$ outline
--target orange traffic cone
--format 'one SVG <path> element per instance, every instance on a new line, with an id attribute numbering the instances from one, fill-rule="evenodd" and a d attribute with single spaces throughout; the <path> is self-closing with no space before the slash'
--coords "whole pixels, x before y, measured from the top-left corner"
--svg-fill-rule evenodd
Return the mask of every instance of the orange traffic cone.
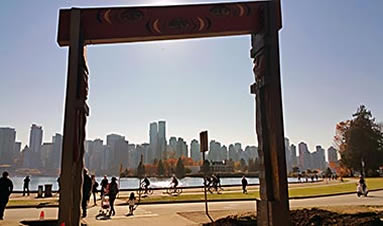
<path id="1" fill-rule="evenodd" d="M 45 216 L 45 215 L 44 211 L 41 211 L 40 214 L 40 220 L 43 220 Z"/>

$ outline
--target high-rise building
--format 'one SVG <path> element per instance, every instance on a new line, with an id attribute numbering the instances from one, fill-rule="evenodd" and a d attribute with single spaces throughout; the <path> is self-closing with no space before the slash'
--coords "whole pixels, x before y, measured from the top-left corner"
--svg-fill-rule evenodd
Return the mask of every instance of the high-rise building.
<path id="1" fill-rule="evenodd" d="M 31 152 L 32 156 L 32 167 L 35 168 L 39 168 L 42 166 L 41 162 L 40 158 L 41 160 L 40 154 L 41 156 L 41 148 L 43 136 L 43 131 L 41 126 L 37 126 L 36 124 L 32 124 L 30 132 L 29 143 L 29 148 Z"/>
<path id="2" fill-rule="evenodd" d="M 293 167 L 298 166 L 297 155 L 296 150 L 296 146 L 293 144 L 291 144 L 290 147 L 290 153 L 291 157 L 290 155 L 291 166 Z"/>
<path id="3" fill-rule="evenodd" d="M 191 154 L 191 158 L 195 161 L 200 161 L 201 159 L 200 147 L 199 142 L 195 139 L 194 138 L 191 142 L 190 146 L 191 152 L 190 150 Z"/>
<path id="4" fill-rule="evenodd" d="M 258 150 L 256 146 L 246 146 L 245 149 L 246 156 L 249 158 L 245 160 L 248 161 L 249 159 L 253 159 L 254 160 L 258 158 Z"/>
<path id="5" fill-rule="evenodd" d="M 175 158 L 178 158 L 183 156 L 188 157 L 188 147 L 186 143 L 183 139 L 184 138 L 179 137 L 177 141 L 175 156 Z"/>
<path id="6" fill-rule="evenodd" d="M 310 169 L 311 167 L 311 156 L 306 143 L 302 142 L 301 141 L 298 145 L 299 153 L 299 168 L 302 170 Z"/>
<path id="7" fill-rule="evenodd" d="M 337 162 L 338 160 L 337 150 L 334 147 L 330 146 L 327 151 L 328 155 L 328 160 L 329 164 L 331 162 Z"/>
<path id="8" fill-rule="evenodd" d="M 27 145 L 25 145 L 25 146 L 21 153 L 22 153 L 23 164 L 22 164 L 24 168 L 30 168 L 34 167 L 32 165 L 32 159 L 33 153 L 32 155 L 31 151 Z"/>
<path id="9" fill-rule="evenodd" d="M 52 169 L 56 169 L 60 168 L 61 164 L 62 147 L 63 143 L 63 137 L 61 134 L 57 133 L 52 137 L 53 148 L 52 146 L 52 153 L 50 162 L 51 162 L 50 166 Z M 48 165 L 49 167 L 49 164 Z"/>
<path id="10" fill-rule="evenodd" d="M 13 164 L 14 157 L 15 151 L 15 143 L 16 133 L 15 129 L 11 128 L 0 128 L 0 164 Z"/>
<path id="11" fill-rule="evenodd" d="M 48 168 L 50 165 L 50 161 L 49 161 L 52 157 L 51 158 L 53 149 L 53 143 L 46 142 L 42 144 L 41 149 L 40 157 L 41 167 L 46 168 Z"/>
<path id="12" fill-rule="evenodd" d="M 166 149 L 167 145 L 166 134 L 166 122 L 164 121 L 159 121 L 158 124 L 158 153 L 155 155 L 158 160 L 166 158 Z"/>
<path id="13" fill-rule="evenodd" d="M 120 165 L 125 166 L 125 168 L 128 164 L 128 155 L 129 157 L 128 148 L 128 141 L 125 141 L 125 137 L 117 134 L 110 134 L 108 135 L 107 136 L 107 145 L 110 149 L 109 154 L 108 152 L 109 158 L 109 169 L 111 173 L 119 174 Z"/>
<path id="14" fill-rule="evenodd" d="M 289 139 L 285 137 L 284 139 L 285 147 L 285 156 L 287 171 L 288 172 L 290 171 L 292 167 L 291 166 L 291 161 L 290 156 L 291 158 L 290 144 Z"/>
<path id="15" fill-rule="evenodd" d="M 220 143 L 214 140 L 211 140 L 209 144 L 209 151 L 207 156 L 207 160 L 208 159 L 212 161 L 221 161 L 224 159 L 220 159 L 220 155 L 221 145 Z"/>
<path id="16" fill-rule="evenodd" d="M 316 150 L 313 154 L 312 152 L 312 160 L 313 158 L 312 165 L 313 165 L 312 168 L 315 168 L 324 170 L 326 167 L 325 154 L 325 150 L 319 145 L 316 146 Z"/>
<path id="17" fill-rule="evenodd" d="M 148 154 L 148 159 L 149 163 L 153 163 L 153 160 L 157 157 L 159 148 L 158 145 L 158 129 L 157 124 L 156 122 L 152 122 L 151 124 L 150 122 L 149 138 L 150 150 Z"/>
<path id="18" fill-rule="evenodd" d="M 229 151 L 228 156 L 229 154 L 229 160 L 231 159 L 233 161 L 237 161 L 239 160 L 239 156 L 237 151 L 235 149 L 233 144 L 230 144 L 229 147 Z"/>
<path id="19" fill-rule="evenodd" d="M 86 141 L 85 147 L 87 154 L 88 158 L 86 162 L 86 165 L 88 168 L 92 173 L 99 172 L 102 168 L 102 159 L 104 156 L 105 147 L 103 144 L 103 140 L 99 139 L 96 139 L 92 141 Z"/>

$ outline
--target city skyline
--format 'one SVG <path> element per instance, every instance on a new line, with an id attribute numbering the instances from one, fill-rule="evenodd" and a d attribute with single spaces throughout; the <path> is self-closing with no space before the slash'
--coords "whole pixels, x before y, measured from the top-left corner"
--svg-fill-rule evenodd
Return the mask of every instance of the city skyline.
<path id="1" fill-rule="evenodd" d="M 30 127 L 28 141 L 24 143 L 17 139 L 17 130 L 11 126 L 4 126 L 0 125 L 0 129 L 8 131 L 11 133 L 8 133 L 18 146 L 22 147 L 17 149 L 21 152 L 23 148 L 27 146 L 31 151 L 35 153 L 40 151 L 42 145 L 45 144 L 55 143 L 54 140 L 59 139 L 56 137 L 60 136 L 59 141 L 61 145 L 62 133 L 58 132 L 48 135 L 44 136 L 44 126 L 33 123 Z M 138 145 L 149 144 L 154 141 L 150 138 L 150 136 L 152 129 L 152 125 L 162 123 L 164 130 L 162 133 L 167 134 L 166 128 L 169 128 L 164 125 L 168 122 L 164 120 L 150 122 L 148 128 L 148 136 L 147 140 L 140 142 L 135 142 L 131 140 L 123 134 L 112 132 L 106 134 L 102 137 L 90 138 L 86 138 L 85 141 L 94 141 L 101 142 L 102 145 L 109 145 L 110 141 L 108 140 L 115 140 L 122 139 L 126 141 L 130 144 Z M 182 141 L 186 142 L 188 150 L 187 154 L 190 158 L 192 155 L 191 145 L 194 141 L 199 144 L 199 140 L 196 138 L 189 139 L 184 139 L 182 135 L 166 135 L 161 137 L 165 140 L 165 146 L 172 146 L 172 139 L 175 139 L 175 143 L 178 139 L 182 139 Z M 289 138 L 286 136 L 284 141 L 288 143 L 284 145 L 290 150 L 290 145 L 295 147 L 294 143 L 298 148 L 301 143 L 305 145 L 308 152 L 312 154 L 317 151 L 318 147 L 323 146 L 320 144 L 316 144 L 314 149 L 309 148 L 308 143 L 300 139 L 299 143 L 291 142 Z M 239 141 L 228 143 L 222 142 L 218 139 L 213 138 L 209 137 L 209 142 L 221 144 L 227 148 L 231 145 L 238 144 L 241 146 L 237 149 L 242 149 L 242 144 L 244 148 L 245 147 L 251 147 L 253 146 L 258 147 L 254 144 L 245 144 Z M 326 148 L 331 149 L 332 152 L 336 151 L 333 144 Z M 161 148 L 161 151 L 155 150 L 157 152 L 164 152 L 164 148 Z M 151 160 L 157 157 L 158 158 L 160 156 L 152 156 Z M 160 131 L 158 127 L 156 127 L 157 133 Z M 154 142 L 158 142 L 156 145 L 160 146 L 159 142 L 157 140 Z M 300 156 L 298 151 L 295 156 Z M 335 158 L 333 156 L 337 154 L 331 154 L 333 159 Z M 160 138 L 157 134 L 155 139 Z M 61 147 L 57 147 L 55 148 L 61 149 Z M 327 158 L 327 150 L 326 152 L 326 160 Z M 210 146 L 209 151 L 212 150 Z M 4 136 L 2 133 L 0 136 Z M 197 147 L 199 151 L 199 146 Z"/>
<path id="2" fill-rule="evenodd" d="M 200 131 L 208 129 L 210 138 L 226 143 L 257 144 L 254 125 L 254 96 L 250 94 L 249 87 L 254 81 L 252 70 L 253 64 L 249 56 L 250 36 L 232 36 L 234 37 L 157 42 L 89 47 L 88 52 L 90 71 L 90 92 L 89 97 L 90 115 L 87 126 L 87 139 L 94 139 L 110 133 L 123 134 L 137 144 L 147 140 L 147 121 L 166 118 L 171 127 L 167 134 L 178 134 L 188 141 L 198 137 Z M 365 104 L 379 121 L 383 120 L 383 107 L 381 101 L 382 70 L 378 59 L 382 59 L 383 48 L 380 44 L 383 34 L 379 24 L 383 3 L 365 4 L 359 1 L 335 1 L 326 0 L 314 4 L 306 1 L 282 2 L 283 28 L 280 33 L 281 67 L 285 136 L 297 145 L 303 139 L 313 151 L 318 144 L 328 147 L 332 145 L 336 123 L 350 118 L 360 104 Z M 0 91 L 1 101 L 0 126 L 10 126 L 18 131 L 16 139 L 28 144 L 29 126 L 34 123 L 44 126 L 44 134 L 62 133 L 64 96 L 65 92 L 67 49 L 58 47 L 56 43 L 57 23 L 57 13 L 59 8 L 75 6 L 99 6 L 104 4 L 88 0 L 46 1 L 44 5 L 22 0 L 23 8 L 19 7 L 20 2 L 5 2 L 0 9 L 0 24 L 4 29 L 2 36 L 3 43 L 0 47 L 2 54 L 0 58 L 1 78 Z M 190 0 L 169 1 L 147 1 L 146 4 L 196 3 Z M 126 1 L 107 2 L 114 5 L 127 5 Z M 128 5 L 142 5 L 142 1 L 132 0 Z"/>

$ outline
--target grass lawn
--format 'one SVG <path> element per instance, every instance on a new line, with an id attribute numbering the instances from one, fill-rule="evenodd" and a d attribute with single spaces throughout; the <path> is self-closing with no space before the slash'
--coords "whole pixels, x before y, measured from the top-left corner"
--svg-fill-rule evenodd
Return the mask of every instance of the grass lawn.
<path id="1" fill-rule="evenodd" d="M 326 184 L 310 184 L 299 186 L 289 188 L 289 197 L 300 197 L 320 195 L 329 194 L 334 194 L 348 192 L 354 192 L 356 189 L 356 183 L 346 183 L 337 183 L 325 185 Z M 173 202 L 191 200 L 204 200 L 204 196 L 203 193 L 195 194 L 190 194 L 186 192 L 178 196 L 151 196 L 140 200 L 142 203 L 161 202 Z M 240 191 L 236 192 L 223 192 L 223 194 L 208 194 L 208 200 L 218 200 L 241 199 L 245 200 L 250 199 L 259 198 L 259 190 L 250 190 L 248 194 L 243 194 Z M 42 205 L 57 205 L 59 200 L 23 199 L 11 199 L 7 206 L 14 206 L 29 205 L 33 206 Z M 374 189 L 383 188 L 383 178 L 367 178 L 366 181 L 367 185 L 370 190 Z M 129 197 L 125 196 L 121 196 L 120 200 L 125 200 Z"/>
<path id="2" fill-rule="evenodd" d="M 294 187 L 289 189 L 289 197 L 300 197 L 320 195 L 329 194 L 334 194 L 348 192 L 354 192 L 356 189 L 356 183 L 335 183 L 337 184 L 321 185 L 309 185 L 301 187 Z M 204 194 L 182 194 L 179 196 L 166 196 L 148 197 L 141 200 L 142 203 L 159 202 L 164 202 L 192 200 L 204 200 Z M 219 194 L 208 194 L 208 200 L 217 200 L 240 199 L 244 200 L 249 199 L 259 198 L 259 191 L 255 191 L 248 194 L 243 194 L 240 192 L 235 192 Z M 370 190 L 374 189 L 383 188 L 383 178 L 367 178 L 366 182 Z M 124 197 L 121 198 L 124 199 Z"/>

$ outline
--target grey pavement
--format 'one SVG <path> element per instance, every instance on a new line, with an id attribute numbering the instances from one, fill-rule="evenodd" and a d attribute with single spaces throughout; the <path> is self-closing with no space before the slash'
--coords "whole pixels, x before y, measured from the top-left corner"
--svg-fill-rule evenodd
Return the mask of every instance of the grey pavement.
<path id="1" fill-rule="evenodd" d="M 135 212 L 134 216 L 125 216 L 128 211 L 128 206 L 116 206 L 117 215 L 108 220 L 96 220 L 95 217 L 100 209 L 100 206 L 90 207 L 88 213 L 88 217 L 83 220 L 90 225 L 143 225 L 147 226 L 151 225 L 155 225 L 159 226 L 164 225 L 168 226 L 171 225 L 199 225 L 210 220 L 204 215 L 204 203 L 186 203 L 182 204 L 165 204 L 147 205 L 139 206 Z M 383 205 L 383 191 L 371 192 L 368 197 L 359 198 L 354 194 L 319 198 L 315 198 L 296 200 L 291 200 L 289 205 L 293 208 L 304 207 L 337 206 L 350 205 Z M 5 214 L 5 220 L 0 222 L 0 226 L 17 225 L 20 220 L 24 219 L 38 219 L 41 211 L 44 211 L 46 219 L 53 219 L 57 217 L 57 208 L 43 208 L 39 209 L 31 208 L 26 209 L 6 209 Z M 211 215 L 214 219 L 231 214 L 246 212 L 255 211 L 256 207 L 255 201 L 237 201 L 235 202 L 221 202 L 209 203 L 209 208 Z"/>

